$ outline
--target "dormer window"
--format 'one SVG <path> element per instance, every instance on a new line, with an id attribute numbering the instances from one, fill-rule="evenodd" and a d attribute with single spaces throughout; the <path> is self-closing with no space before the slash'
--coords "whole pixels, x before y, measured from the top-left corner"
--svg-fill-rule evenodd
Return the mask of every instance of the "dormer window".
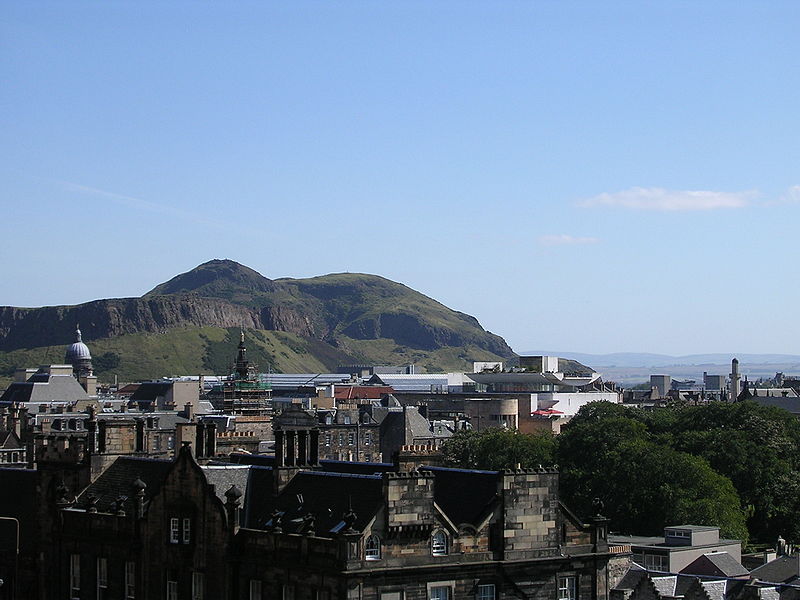
<path id="1" fill-rule="evenodd" d="M 436 530 L 431 537 L 431 554 L 434 556 L 447 556 L 449 552 L 448 543 L 448 537 L 445 531 L 441 530 Z"/>
<path id="2" fill-rule="evenodd" d="M 365 560 L 381 560 L 381 541 L 378 536 L 373 534 L 366 539 L 365 546 Z"/>

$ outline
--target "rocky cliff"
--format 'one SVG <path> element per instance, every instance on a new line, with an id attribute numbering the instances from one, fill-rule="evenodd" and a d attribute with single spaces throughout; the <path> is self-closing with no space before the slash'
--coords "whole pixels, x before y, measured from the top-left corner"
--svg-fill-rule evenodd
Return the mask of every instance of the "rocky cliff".
<path id="1" fill-rule="evenodd" d="M 110 338 L 141 333 L 161 333 L 178 328 L 193 327 L 242 328 L 290 333 L 299 338 L 323 342 L 335 348 L 350 348 L 355 342 L 386 340 L 404 350 L 417 350 L 423 353 L 448 348 L 471 347 L 470 355 L 483 352 L 488 356 L 511 357 L 514 353 L 502 338 L 484 330 L 475 318 L 453 310 L 405 286 L 374 275 L 340 274 L 298 280 L 286 279 L 271 280 L 244 266 L 229 260 L 213 260 L 161 284 L 140 298 L 99 300 L 79 305 L 36 308 L 0 307 L 0 352 L 71 343 L 76 323 L 80 323 L 86 339 Z M 369 347 L 359 343 L 359 353 L 366 359 L 370 358 Z"/>

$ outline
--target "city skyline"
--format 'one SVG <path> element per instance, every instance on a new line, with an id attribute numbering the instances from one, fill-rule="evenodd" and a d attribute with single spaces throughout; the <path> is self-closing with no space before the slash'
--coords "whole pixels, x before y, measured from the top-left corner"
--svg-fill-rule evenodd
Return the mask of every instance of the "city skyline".
<path id="1" fill-rule="evenodd" d="M 0 288 L 0 305 L 21 306 L 75 304 L 102 298 L 141 295 L 163 281 L 216 257 L 233 259 L 273 279 L 350 271 L 374 273 L 404 284 L 474 317 L 518 351 L 545 347 L 589 353 L 650 352 L 679 355 L 711 352 L 800 354 L 792 322 L 793 223 L 800 215 L 800 180 L 794 168 L 800 121 L 794 106 L 800 45 L 793 30 L 800 8 L 793 3 L 543 3 L 435 3 L 151 4 L 47 3 L 5 5 L 0 27 L 2 127 L 0 146 L 6 229 L 0 247 L 7 262 Z"/>

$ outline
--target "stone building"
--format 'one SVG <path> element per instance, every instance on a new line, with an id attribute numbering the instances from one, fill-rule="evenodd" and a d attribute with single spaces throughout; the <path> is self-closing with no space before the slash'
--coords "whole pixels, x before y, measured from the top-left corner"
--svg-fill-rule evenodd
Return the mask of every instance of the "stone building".
<path id="1" fill-rule="evenodd" d="M 547 469 L 494 472 L 427 467 L 404 473 L 391 465 L 316 461 L 308 435 L 304 446 L 296 432 L 294 461 L 286 455 L 264 458 L 240 454 L 239 462 L 199 464 L 186 442 L 174 461 L 121 456 L 90 484 L 75 493 L 52 472 L 30 472 L 43 496 L 38 517 L 21 521 L 26 535 L 52 527 L 52 538 L 28 538 L 31 546 L 20 562 L 37 566 L 15 574 L 16 598 L 236 599 L 355 600 L 432 600 L 526 598 L 537 600 L 604 600 L 608 598 L 606 520 L 600 516 L 583 523 L 558 501 L 558 473 Z"/>

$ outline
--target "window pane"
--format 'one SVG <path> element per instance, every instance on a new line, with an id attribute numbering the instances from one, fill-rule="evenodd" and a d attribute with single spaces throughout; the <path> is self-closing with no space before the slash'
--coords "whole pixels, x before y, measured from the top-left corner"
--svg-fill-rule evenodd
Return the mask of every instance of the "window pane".
<path id="1" fill-rule="evenodd" d="M 250 580 L 249 600 L 262 600 L 262 584 L 261 580 Z"/>
<path id="2" fill-rule="evenodd" d="M 170 518 L 170 543 L 179 543 L 179 518 Z"/>
<path id="3" fill-rule="evenodd" d="M 495 600 L 495 584 L 483 584 L 478 586 L 477 591 L 477 600 Z"/>
<path id="4" fill-rule="evenodd" d="M 432 586 L 430 589 L 430 600 L 449 600 L 450 586 Z"/>
<path id="5" fill-rule="evenodd" d="M 379 560 L 381 557 L 381 545 L 380 538 L 376 535 L 372 535 L 367 538 L 365 545 L 365 560 Z"/>
<path id="6" fill-rule="evenodd" d="M 447 542 L 447 538 L 446 533 L 441 530 L 434 533 L 431 540 L 431 551 L 434 556 L 443 556 L 448 554 Z"/>
<path id="7" fill-rule="evenodd" d="M 135 597 L 135 562 L 131 561 L 125 562 L 125 600 L 133 600 Z"/>
<path id="8" fill-rule="evenodd" d="M 203 600 L 204 594 L 204 577 L 203 573 L 194 572 L 192 582 L 192 600 Z"/>
<path id="9" fill-rule="evenodd" d="M 70 557 L 70 598 L 80 598 L 80 555 L 76 554 L 72 554 Z"/>
<path id="10" fill-rule="evenodd" d="M 558 579 L 558 600 L 576 600 L 576 576 L 560 576 Z"/>

